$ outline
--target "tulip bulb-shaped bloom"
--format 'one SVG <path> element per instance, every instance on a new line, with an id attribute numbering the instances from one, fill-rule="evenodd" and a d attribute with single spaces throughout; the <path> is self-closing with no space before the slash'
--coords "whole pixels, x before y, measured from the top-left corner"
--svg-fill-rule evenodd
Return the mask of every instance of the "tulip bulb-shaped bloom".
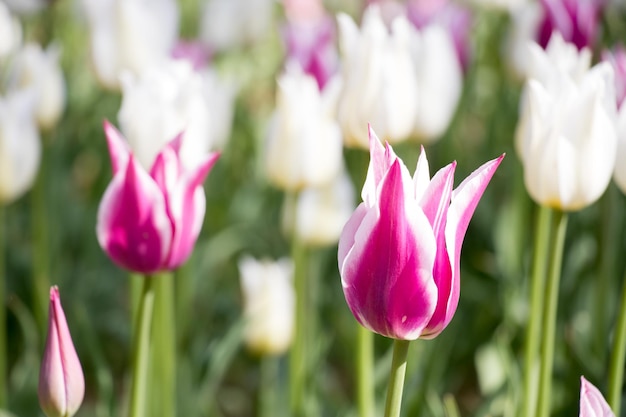
<path id="1" fill-rule="evenodd" d="M 343 288 L 347 303 L 359 323 L 372 331 L 391 338 L 407 340 L 435 337 L 449 324 L 458 306 L 460 283 L 460 255 L 462 242 L 472 215 L 485 189 L 504 156 L 488 162 L 475 171 L 453 191 L 454 162 L 438 171 L 431 180 L 426 155 L 422 149 L 413 179 L 404 164 L 396 155 L 388 144 L 384 147 L 370 129 L 370 146 L 371 160 L 362 193 L 363 200 L 345 226 L 339 242 L 338 259 Z"/>
<path id="2" fill-rule="evenodd" d="M 41 407 L 48 417 L 71 417 L 77 412 L 83 400 L 85 387 L 83 373 L 80 362 L 75 350 L 60 300 L 58 288 L 53 286 L 50 291 L 50 299 L 48 323 L 48 332 L 46 340 L 44 355 L 42 360 L 39 381 L 38 394 Z"/>
<path id="3" fill-rule="evenodd" d="M 66 89 L 64 77 L 59 63 L 60 49 L 54 45 L 50 46 L 44 51 L 39 44 L 29 43 L 22 48 L 15 57 L 11 73 L 12 81 L 21 88 L 33 88 L 36 93 L 36 117 L 39 127 L 43 129 L 50 129 L 56 125 L 64 109 L 66 100 Z"/>
<path id="4" fill-rule="evenodd" d="M 597 388 L 583 377 L 581 375 L 580 406 L 580 417 L 616 417 L 601 393 Z"/>
<path id="5" fill-rule="evenodd" d="M 178 8 L 175 0 L 83 0 L 90 27 L 91 41 L 91 57 L 96 76 L 103 86 L 112 89 L 120 89 L 120 74 L 126 70 L 137 74 L 152 66 L 161 64 L 169 57 L 178 35 Z"/>
<path id="6" fill-rule="evenodd" d="M 278 187 L 288 190 L 298 190 L 306 187 L 323 185 L 337 176 L 342 166 L 342 140 L 340 128 L 332 116 L 335 102 L 337 89 L 329 83 L 321 92 L 316 81 L 312 76 L 304 74 L 298 66 L 289 66 L 278 82 L 277 107 L 270 124 L 266 148 L 266 170 L 269 180 Z"/>
<path id="7" fill-rule="evenodd" d="M 366 126 L 369 121 L 379 130 L 381 138 L 390 142 L 398 142 L 408 138 L 414 129 L 415 117 L 418 106 L 418 89 L 415 65 L 413 61 L 412 46 L 415 39 L 415 30 L 404 16 L 400 16 L 393 20 L 390 32 L 385 25 L 378 7 L 374 4 L 366 9 L 360 30 L 349 16 L 342 14 L 338 15 L 340 50 L 342 58 L 342 77 L 343 85 L 338 104 L 338 120 L 342 128 L 346 145 L 364 148 L 368 148 Z"/>
<path id="8" fill-rule="evenodd" d="M 0 204 L 7 204 L 22 196 L 32 186 L 39 168 L 41 156 L 41 142 L 34 115 L 35 103 L 35 94 L 32 89 L 18 90 L 11 92 L 5 97 L 0 97 Z"/>
<path id="9" fill-rule="evenodd" d="M 535 67 L 541 68 L 537 77 L 529 80 L 523 96 L 521 114 L 516 134 L 517 149 L 523 164 L 525 185 L 532 198 L 539 204 L 563 210 L 579 210 L 596 201 L 606 190 L 614 168 L 617 143 L 615 120 L 616 108 L 612 67 L 607 63 L 601 63 L 587 71 L 575 60 L 552 61 L 548 54 L 536 45 L 532 49 Z M 570 44 L 564 44 L 558 36 L 552 40 L 575 53 L 576 49 Z M 568 59 L 568 53 L 557 54 Z M 589 54 L 584 49 L 581 54 Z"/>
<path id="10" fill-rule="evenodd" d="M 192 66 L 188 61 L 179 60 L 167 62 L 160 66 L 150 68 L 137 76 L 127 72 L 122 75 L 123 97 L 118 116 L 121 130 L 128 141 L 136 157 L 144 168 L 150 169 L 159 151 L 180 131 L 185 131 L 185 138 L 181 150 L 181 157 L 185 166 L 194 166 L 208 151 L 219 149 L 224 145 L 230 133 L 235 93 L 234 86 L 221 80 L 214 72 L 207 68 L 199 72 L 194 71 Z"/>
<path id="11" fill-rule="evenodd" d="M 186 261 L 194 246 L 203 222 L 206 202 L 202 183 L 220 155 L 216 153 L 206 154 L 195 167 L 186 168 L 179 157 L 184 135 L 179 135 L 162 149 L 148 173 L 136 160 L 121 134 L 106 121 L 104 126 L 112 163 L 113 179 L 106 190 L 98 209 L 97 235 L 100 245 L 116 264 L 130 270 L 147 274 L 176 268 Z"/>
<path id="12" fill-rule="evenodd" d="M 249 349 L 256 353 L 264 355 L 278 355 L 284 353 L 290 346 L 293 334 L 295 307 L 295 293 L 292 282 L 293 268 L 291 261 L 283 259 L 276 262 L 258 261 L 249 257 L 245 257 L 239 263 L 244 309 L 244 317 L 246 321 L 245 332 L 245 341 Z"/>

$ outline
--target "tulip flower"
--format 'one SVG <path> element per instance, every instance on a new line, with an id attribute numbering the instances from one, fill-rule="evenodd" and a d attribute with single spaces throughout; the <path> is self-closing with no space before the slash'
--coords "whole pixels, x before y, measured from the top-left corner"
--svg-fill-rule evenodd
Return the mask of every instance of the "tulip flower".
<path id="1" fill-rule="evenodd" d="M 339 100 L 337 117 L 344 134 L 344 141 L 347 146 L 368 147 L 366 127 L 368 121 L 377 127 L 382 139 L 395 143 L 408 138 L 414 129 L 415 117 L 418 107 L 418 84 L 412 49 L 415 43 L 415 30 L 404 16 L 400 16 L 393 20 L 390 32 L 382 20 L 379 8 L 374 5 L 366 8 L 360 31 L 350 16 L 343 14 L 338 14 L 339 35 L 343 85 Z"/>
<path id="2" fill-rule="evenodd" d="M 38 393 L 40 405 L 47 417 L 71 417 L 77 412 L 83 400 L 85 388 L 83 373 L 80 362 L 75 350 L 60 300 L 58 287 L 51 287 L 48 323 L 48 332 L 40 371 Z"/>
<path id="3" fill-rule="evenodd" d="M 22 30 L 18 19 L 13 16 L 6 4 L 0 2 L 0 60 L 4 59 L 15 50 L 16 50 L 21 42 L 22 36 Z"/>
<path id="4" fill-rule="evenodd" d="M 41 129 L 49 129 L 55 126 L 60 118 L 65 106 L 66 98 L 66 87 L 64 77 L 59 63 L 60 49 L 55 45 L 50 46 L 44 51 L 39 44 L 27 43 L 15 56 L 11 70 L 11 84 L 20 88 L 27 88 L 32 87 L 36 93 L 36 118 L 38 125 Z"/>
<path id="5" fill-rule="evenodd" d="M 295 232 L 299 242 L 311 246 L 323 246 L 336 244 L 339 239 L 342 229 L 354 210 L 354 188 L 351 180 L 346 171 L 342 170 L 339 176 L 323 186 L 303 188 L 298 195 L 297 201 L 287 199 L 283 212 L 283 227 L 290 235 Z"/>
<path id="6" fill-rule="evenodd" d="M 422 149 L 413 179 L 404 163 L 396 156 L 390 144 L 383 146 L 370 127 L 370 163 L 362 194 L 363 200 L 345 226 L 339 242 L 338 261 L 344 294 L 348 305 L 358 322 L 368 329 L 384 336 L 402 340 L 436 337 L 450 322 L 457 308 L 460 286 L 460 260 L 461 246 L 472 215 L 485 189 L 500 163 L 504 155 L 481 166 L 453 190 L 453 176 L 456 165 L 455 161 L 443 168 L 431 179 L 426 155 Z"/>
<path id="7" fill-rule="evenodd" d="M 616 161 L 623 161 L 626 154 L 626 105 L 623 104 L 626 102 L 626 50 L 621 44 L 610 51 L 605 51 L 602 56 L 603 61 L 610 63 L 615 73 L 616 103 L 618 107 L 617 128 L 618 143 L 617 146 L 617 157 Z M 622 163 L 616 163 L 613 175 L 615 181 L 622 192 L 626 193 L 626 165 Z"/>
<path id="8" fill-rule="evenodd" d="M 225 51 L 258 41 L 269 31 L 272 20 L 273 7 L 274 3 L 272 0 L 213 0 L 206 3 L 202 13 L 200 32 L 200 37 L 207 46 L 218 51 Z"/>
<path id="9" fill-rule="evenodd" d="M 283 353 L 290 347 L 294 327 L 295 291 L 293 287 L 293 265 L 288 259 L 282 259 L 276 262 L 258 261 L 249 257 L 244 257 L 239 263 L 244 309 L 244 317 L 246 321 L 245 332 L 245 342 L 249 349 L 256 353 L 266 355 L 278 355 Z"/>
<path id="10" fill-rule="evenodd" d="M 88 19 L 91 38 L 91 57 L 94 71 L 100 83 L 107 88 L 117 90 L 120 86 L 120 76 L 123 70 L 138 74 L 150 67 L 161 64 L 168 59 L 178 36 L 178 8 L 175 0 L 83 0 Z"/>
<path id="11" fill-rule="evenodd" d="M 7 204 L 21 197 L 33 184 L 39 168 L 41 157 L 41 141 L 35 120 L 35 92 L 31 89 L 26 90 L 16 90 L 11 92 L 5 97 L 0 97 L 0 204 Z"/>
<path id="12" fill-rule="evenodd" d="M 278 81 L 277 107 L 270 123 L 266 148 L 266 171 L 268 179 L 277 186 L 285 190 L 296 191 L 305 187 L 320 186 L 327 183 L 338 175 L 343 163 L 341 130 L 333 117 L 335 100 L 337 89 L 329 84 L 321 93 L 314 78 L 303 73 L 298 66 L 290 66 Z"/>
<path id="13" fill-rule="evenodd" d="M 581 377 L 580 404 L 580 417 L 616 417 L 599 390 L 582 376 Z"/>
<path id="14" fill-rule="evenodd" d="M 162 66 L 150 68 L 136 76 L 130 73 L 123 74 L 122 79 L 123 95 L 118 117 L 121 130 L 127 139 L 136 157 L 144 168 L 149 170 L 161 148 L 180 131 L 185 130 L 185 140 L 182 145 L 181 155 L 184 165 L 193 166 L 209 151 L 222 148 L 230 134 L 233 112 L 235 92 L 235 86 L 222 80 L 209 68 L 196 72 L 187 60 L 166 61 Z"/>
<path id="15" fill-rule="evenodd" d="M 612 66 L 605 62 L 588 69 L 590 56 L 588 50 L 577 52 L 574 45 L 565 43 L 556 33 L 545 51 L 535 44 L 531 48 L 532 63 L 536 77 L 529 80 L 523 97 L 521 113 L 516 134 L 517 147 L 524 169 L 524 180 L 529 194 L 539 204 L 567 211 L 582 209 L 594 202 L 603 194 L 608 185 L 614 168 L 617 145 L 617 136 L 615 124 L 616 109 Z"/>
<path id="16" fill-rule="evenodd" d="M 101 247 L 116 264 L 129 270 L 149 274 L 164 270 L 172 270 L 184 263 L 190 255 L 201 228 L 205 210 L 205 196 L 202 183 L 219 156 L 217 152 L 204 155 L 198 164 L 190 168 L 184 166 L 181 160 L 181 148 L 183 144 L 183 133 L 179 134 L 160 151 L 148 173 L 136 160 L 121 134 L 106 121 L 104 127 L 112 163 L 113 179 L 106 189 L 98 210 L 97 235 Z"/>

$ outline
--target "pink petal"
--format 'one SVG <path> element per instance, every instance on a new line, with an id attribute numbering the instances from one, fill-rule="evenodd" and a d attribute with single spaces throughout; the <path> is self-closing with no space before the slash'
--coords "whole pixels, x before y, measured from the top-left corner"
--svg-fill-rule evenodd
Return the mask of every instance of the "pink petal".
<path id="1" fill-rule="evenodd" d="M 580 406 L 580 417 L 616 417 L 599 390 L 582 376 L 581 377 Z"/>
<path id="2" fill-rule="evenodd" d="M 130 270 L 145 273 L 152 273 L 161 270 L 169 253 L 172 236 L 172 227 L 166 212 L 165 201 L 162 192 L 150 176 L 142 169 L 131 155 L 125 172 L 121 170 L 115 177 L 105 192 L 99 207 L 97 229 L 98 240 L 101 246 L 114 262 L 123 267 Z"/>
<path id="3" fill-rule="evenodd" d="M 504 157 L 504 154 L 498 158 L 485 163 L 464 180 L 453 192 L 445 229 L 445 236 L 448 253 L 452 267 L 450 280 L 451 284 L 451 289 L 449 297 L 446 303 L 445 314 L 435 315 L 428 325 L 424 338 L 432 338 L 438 335 L 450 322 L 456 310 L 458 304 L 460 284 L 460 255 L 462 243 L 470 221 L 477 205 L 494 173 Z"/>
<path id="4" fill-rule="evenodd" d="M 366 178 L 362 192 L 362 199 L 370 206 L 374 205 L 377 198 L 377 192 L 378 186 L 381 182 L 394 161 L 398 159 L 393 150 L 389 145 L 383 146 L 379 139 L 370 125 L 368 125 L 370 150 L 370 161 Z"/>
<path id="5" fill-rule="evenodd" d="M 418 337 L 428 322 L 437 302 L 437 291 L 431 276 L 435 253 L 435 241 L 428 221 L 412 198 L 406 198 L 400 161 L 396 159 L 383 180 L 379 206 L 368 209 L 354 238 L 354 245 L 345 258 L 342 266 L 344 291 L 348 305 L 359 322 L 370 330 L 388 337 L 411 340 Z M 361 216 L 363 212 L 357 211 L 357 216 Z M 352 224 L 348 230 L 353 230 Z"/>
<path id="6" fill-rule="evenodd" d="M 38 393 L 41 406 L 47 415 L 58 415 L 71 416 L 75 414 L 82 402 L 84 395 L 84 378 L 82 368 L 74 347 L 61 304 L 57 287 L 52 287 L 50 291 L 50 299 L 48 323 L 48 333 L 40 372 Z"/>
<path id="7" fill-rule="evenodd" d="M 127 142 L 119 131 L 111 124 L 106 119 L 103 124 L 112 165 L 112 170 L 114 177 L 119 170 L 125 168 L 130 154 L 130 149 Z"/>
<path id="8" fill-rule="evenodd" d="M 167 206 L 168 214 L 174 225 L 174 232 L 170 254 L 167 263 L 169 269 L 174 269 L 186 261 L 191 253 L 201 229 L 205 211 L 206 200 L 202 184 L 221 154 L 217 153 L 208 154 L 203 162 L 194 169 L 181 177 L 175 189 L 167 195 Z"/>

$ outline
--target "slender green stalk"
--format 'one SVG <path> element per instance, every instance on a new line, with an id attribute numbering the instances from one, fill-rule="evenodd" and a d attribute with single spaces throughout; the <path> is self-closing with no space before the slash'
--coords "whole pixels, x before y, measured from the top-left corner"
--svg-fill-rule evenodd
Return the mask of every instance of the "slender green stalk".
<path id="1" fill-rule="evenodd" d="M 150 345 L 151 327 L 155 295 L 154 284 L 154 280 L 152 276 L 146 275 L 143 283 L 143 287 L 139 302 L 137 321 L 134 328 L 132 362 L 132 380 L 130 400 L 130 407 L 128 417 L 146 417 L 146 396 L 148 380 L 148 367 L 150 355 Z"/>
<path id="2" fill-rule="evenodd" d="M 32 215 L 32 227 L 34 252 L 33 259 L 33 310 L 34 314 L 42 341 L 45 340 L 45 335 L 47 327 L 47 313 L 49 298 L 50 279 L 49 276 L 49 264 L 48 220 L 49 210 L 45 197 L 47 172 L 46 150 L 44 149 L 40 166 L 35 183 L 31 191 Z"/>
<path id="3" fill-rule="evenodd" d="M 5 208 L 0 205 L 0 409 L 7 409 L 7 390 L 6 386 L 7 382 L 7 346 L 6 303 L 6 282 L 7 278 L 5 260 L 6 239 L 5 238 L 6 229 L 5 220 Z"/>
<path id="4" fill-rule="evenodd" d="M 276 417 L 281 414 L 277 409 L 277 405 L 280 357 L 274 356 L 263 356 L 260 360 L 259 406 L 259 417 Z"/>
<path id="5" fill-rule="evenodd" d="M 185 344 L 187 344 L 189 336 L 193 306 L 192 300 L 194 295 L 194 286 L 191 263 L 188 261 L 175 271 L 174 279 L 176 330 L 177 343 L 178 347 L 182 349 Z"/>
<path id="6" fill-rule="evenodd" d="M 568 217 L 566 213 L 556 210 L 554 212 L 553 231 L 554 239 L 552 244 L 550 270 L 548 278 L 544 311 L 544 317 L 541 341 L 541 359 L 539 389 L 539 394 L 536 417 L 545 417 L 549 416 L 551 400 L 552 375 L 554 356 L 557 311 L 559 288 L 563 254 Z"/>
<path id="7" fill-rule="evenodd" d="M 609 376 L 608 401 L 616 416 L 620 415 L 622 392 L 623 383 L 626 348 L 626 274 L 623 283 L 622 294 L 620 302 L 620 309 L 616 324 L 612 350 L 609 366 Z"/>
<path id="8" fill-rule="evenodd" d="M 154 296 L 155 300 L 152 326 L 151 349 L 151 364 L 150 371 L 152 376 L 149 383 L 150 387 L 152 415 L 165 415 L 169 417 L 176 417 L 176 338 L 174 308 L 174 281 L 171 273 L 161 273 L 154 276 Z"/>
<path id="9" fill-rule="evenodd" d="M 392 364 L 389 379 L 384 417 L 399 417 L 400 415 L 403 389 L 405 377 L 408 351 L 410 341 L 406 340 L 394 340 L 394 346 Z"/>
<path id="10" fill-rule="evenodd" d="M 373 333 L 359 324 L 357 324 L 358 328 L 357 332 L 357 398 L 359 417 L 373 417 L 375 414 L 375 395 L 373 371 L 374 363 L 374 351 L 373 347 L 374 337 Z"/>
<path id="11" fill-rule="evenodd" d="M 536 407 L 538 383 L 538 365 L 539 339 L 544 301 L 544 295 L 550 243 L 551 237 L 552 209 L 540 205 L 536 225 L 532 271 L 530 286 L 530 315 L 526 333 L 524 352 L 525 359 L 523 372 L 524 384 L 523 398 L 521 403 L 522 417 L 533 417 Z"/>

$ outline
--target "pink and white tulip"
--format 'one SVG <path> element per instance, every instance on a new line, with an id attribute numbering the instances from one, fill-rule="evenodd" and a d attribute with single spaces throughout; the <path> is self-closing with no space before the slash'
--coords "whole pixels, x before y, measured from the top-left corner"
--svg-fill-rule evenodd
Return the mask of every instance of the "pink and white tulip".
<path id="1" fill-rule="evenodd" d="M 83 400 L 85 388 L 83 371 L 79 359 L 75 350 L 60 300 L 58 287 L 51 287 L 48 323 L 48 333 L 40 371 L 38 393 L 40 405 L 47 417 L 71 417 L 77 412 Z"/>
<path id="2" fill-rule="evenodd" d="M 422 149 L 413 179 L 404 163 L 396 155 L 388 143 L 384 148 L 370 127 L 370 150 L 371 158 L 367 176 L 362 192 L 363 200 L 345 226 L 339 242 L 338 259 L 343 288 L 347 303 L 358 322 L 370 330 L 387 337 L 406 340 L 435 338 L 450 322 L 458 305 L 460 285 L 460 254 L 462 242 L 472 215 L 485 189 L 500 163 L 504 155 L 481 166 L 453 191 L 454 162 L 438 171 L 431 180 L 426 155 Z"/>
<path id="3" fill-rule="evenodd" d="M 138 163 L 121 134 L 106 121 L 104 126 L 113 167 L 113 179 L 106 190 L 99 207 L 97 226 L 97 235 L 100 245 L 116 264 L 126 269 L 147 274 L 176 268 L 188 259 L 200 232 L 205 212 L 205 196 L 202 183 L 219 157 L 218 153 L 207 153 L 195 167 L 187 168 L 181 161 L 180 152 L 184 134 L 179 134 L 159 152 L 149 172 Z"/>
<path id="4" fill-rule="evenodd" d="M 615 417 L 615 416 L 608 404 L 599 390 L 582 376 L 581 377 L 580 406 L 580 417 Z"/>

